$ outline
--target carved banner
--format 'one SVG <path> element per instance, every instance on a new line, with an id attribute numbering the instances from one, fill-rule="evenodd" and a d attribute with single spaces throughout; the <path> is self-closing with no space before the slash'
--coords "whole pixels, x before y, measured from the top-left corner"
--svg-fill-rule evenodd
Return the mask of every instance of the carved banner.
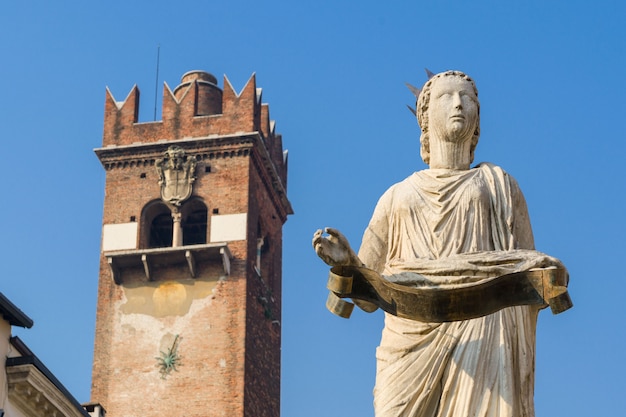
<path id="1" fill-rule="evenodd" d="M 351 297 L 359 306 L 361 301 L 365 301 L 364 310 L 372 312 L 376 308 L 367 308 L 374 305 L 395 316 L 427 322 L 445 322 L 470 319 L 487 315 L 509 306 L 525 305 L 550 306 L 553 313 L 558 314 L 572 307 L 572 303 L 567 290 L 568 275 L 564 268 L 543 268 L 509 274 L 493 278 L 487 278 L 475 283 L 454 288 L 445 288 L 434 286 L 415 288 L 391 282 L 373 270 L 364 267 L 339 266 L 331 268 L 327 287 L 330 291 L 326 307 L 337 316 L 349 318 L 354 305 L 342 299 Z"/>

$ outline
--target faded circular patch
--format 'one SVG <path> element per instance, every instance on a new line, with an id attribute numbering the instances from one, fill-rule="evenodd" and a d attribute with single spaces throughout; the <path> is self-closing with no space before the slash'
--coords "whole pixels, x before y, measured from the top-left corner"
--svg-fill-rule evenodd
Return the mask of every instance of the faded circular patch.
<path id="1" fill-rule="evenodd" d="M 156 316 L 179 315 L 185 314 L 188 309 L 190 301 L 187 300 L 187 292 L 185 286 L 177 282 L 171 281 L 167 281 L 160 284 L 155 290 L 153 295 L 154 311 Z"/>

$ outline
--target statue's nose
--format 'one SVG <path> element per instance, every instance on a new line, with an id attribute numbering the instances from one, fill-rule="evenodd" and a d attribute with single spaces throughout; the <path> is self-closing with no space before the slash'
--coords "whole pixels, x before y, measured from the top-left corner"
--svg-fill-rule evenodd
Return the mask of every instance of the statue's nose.
<path id="1" fill-rule="evenodd" d="M 453 100 L 453 104 L 455 108 L 460 110 L 460 109 L 464 108 L 462 106 L 462 102 L 461 98 L 459 94 L 455 94 Z"/>

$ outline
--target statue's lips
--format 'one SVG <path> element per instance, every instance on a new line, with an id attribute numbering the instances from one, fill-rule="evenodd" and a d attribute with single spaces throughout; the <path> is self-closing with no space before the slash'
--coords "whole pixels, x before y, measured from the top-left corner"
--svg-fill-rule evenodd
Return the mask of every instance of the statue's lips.
<path id="1" fill-rule="evenodd" d="M 464 116 L 459 114 L 460 115 L 453 115 L 449 118 L 453 120 L 459 119 L 457 120 L 465 120 L 465 117 Z"/>

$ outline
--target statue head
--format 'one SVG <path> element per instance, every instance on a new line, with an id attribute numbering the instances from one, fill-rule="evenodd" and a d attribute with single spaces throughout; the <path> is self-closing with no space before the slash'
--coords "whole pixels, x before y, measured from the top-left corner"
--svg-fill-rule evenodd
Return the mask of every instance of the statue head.
<path id="1" fill-rule="evenodd" d="M 446 77 L 456 77 L 470 84 L 475 95 L 477 108 L 478 111 L 475 129 L 471 138 L 470 153 L 470 164 L 474 158 L 474 151 L 478 142 L 480 131 L 480 108 L 478 100 L 478 92 L 474 82 L 471 78 L 462 72 L 458 71 L 447 71 L 432 76 L 425 84 L 420 93 L 417 102 L 417 119 L 422 131 L 420 139 L 421 147 L 420 153 L 422 158 L 426 164 L 430 164 L 430 149 L 429 126 L 429 108 L 432 88 L 437 82 Z"/>

